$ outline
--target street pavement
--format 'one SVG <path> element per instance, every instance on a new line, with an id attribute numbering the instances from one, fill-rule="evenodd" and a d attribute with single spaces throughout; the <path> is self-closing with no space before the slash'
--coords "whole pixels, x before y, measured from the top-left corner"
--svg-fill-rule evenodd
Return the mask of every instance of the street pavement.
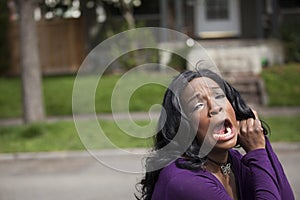
<path id="1" fill-rule="evenodd" d="M 141 170 L 141 156 L 134 155 L 145 153 L 146 149 L 137 149 L 135 150 L 130 150 L 131 154 L 118 152 L 115 150 L 105 150 L 93 153 L 93 156 L 85 151 L 73 152 L 28 153 L 10 154 L 0 154 L 0 200 L 61 200 L 103 200 L 121 200 L 134 199 L 135 185 L 142 177 L 142 173 L 128 173 L 119 171 L 106 166 L 98 160 L 104 161 L 115 168 L 137 171 Z M 282 163 L 296 196 L 300 198 L 300 175 L 299 171 L 300 161 L 300 143 L 274 143 L 273 147 Z"/>
<path id="2" fill-rule="evenodd" d="M 0 200 L 61 200 L 111 200 L 134 199 L 135 185 L 141 177 L 141 174 L 134 174 L 122 172 L 112 169 L 102 164 L 92 156 L 86 152 L 55 152 L 53 153 L 23 154 L 16 155 L 10 154 L 4 154 L 0 155 Z M 102 157 L 116 163 L 120 163 L 125 168 L 136 167 L 133 165 L 140 165 L 141 161 L 133 156 L 128 156 L 114 153 L 113 151 L 104 153 L 99 152 L 98 156 Z"/>
<path id="3" fill-rule="evenodd" d="M 36 153 L 0 154 L 0 200 L 61 200 L 103 200 L 129 200 L 134 199 L 134 193 L 136 193 L 135 185 L 142 177 L 142 173 L 129 173 L 124 171 L 138 172 L 142 171 L 141 156 L 147 150 L 143 149 L 130 150 L 130 153 L 121 153 L 115 150 L 104 150 L 97 152 L 92 155 L 85 151 Z M 300 198 L 300 175 L 299 171 L 300 163 L 300 143 L 274 143 L 273 146 L 286 172 L 288 178 L 293 188 L 296 198 Z M 300 114 L 300 106 L 293 108 L 256 108 L 263 116 L 282 115 L 287 115 L 291 116 Z M 11 119 L 7 120 L 0 120 L 0 126 L 22 124 L 22 119 Z M 121 119 L 128 117 L 121 114 L 114 116 L 101 114 L 97 118 L 111 120 L 116 117 Z M 72 116 L 66 116 L 64 117 L 49 117 L 47 121 L 73 120 Z M 145 119 L 149 118 L 148 113 L 133 113 L 132 117 L 135 119 Z M 90 116 L 82 116 L 83 119 L 90 118 Z M 119 170 L 113 169 L 118 168 Z"/>

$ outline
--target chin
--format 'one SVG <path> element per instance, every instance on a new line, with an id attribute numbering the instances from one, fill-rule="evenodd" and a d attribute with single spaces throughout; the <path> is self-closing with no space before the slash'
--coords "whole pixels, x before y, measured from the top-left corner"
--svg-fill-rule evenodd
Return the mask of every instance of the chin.
<path id="1" fill-rule="evenodd" d="M 237 143 L 237 137 L 235 137 L 227 141 L 217 141 L 215 145 L 216 148 L 218 148 L 222 149 L 227 150 L 231 149 L 235 147 Z"/>

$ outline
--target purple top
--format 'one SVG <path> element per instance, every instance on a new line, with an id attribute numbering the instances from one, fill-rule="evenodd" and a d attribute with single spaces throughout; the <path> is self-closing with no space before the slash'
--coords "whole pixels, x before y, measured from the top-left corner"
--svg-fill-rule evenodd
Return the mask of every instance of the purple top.
<path id="1" fill-rule="evenodd" d="M 266 149 L 258 149 L 249 152 L 243 156 L 237 150 L 230 150 L 230 153 L 232 165 L 231 169 L 235 175 L 238 195 L 239 199 L 244 200 L 262 200 L 260 199 L 269 200 L 291 200 L 295 199 L 291 188 L 286 177 L 282 167 L 267 138 L 266 139 Z M 207 171 L 201 169 L 196 171 L 178 168 L 174 161 L 161 171 L 153 193 L 152 200 L 181 200 L 185 199 L 190 200 L 205 200 L 209 199 L 214 200 L 232 200 L 221 183 L 214 175 Z"/>

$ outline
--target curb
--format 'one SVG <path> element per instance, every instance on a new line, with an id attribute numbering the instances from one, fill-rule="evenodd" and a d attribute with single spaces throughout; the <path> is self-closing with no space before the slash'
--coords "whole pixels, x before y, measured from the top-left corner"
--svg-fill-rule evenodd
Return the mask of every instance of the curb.
<path id="1" fill-rule="evenodd" d="M 6 161 L 27 160 L 42 160 L 61 159 L 84 158 L 94 158 L 92 154 L 103 157 L 124 156 L 128 156 L 128 152 L 132 155 L 138 155 L 140 156 L 145 154 L 150 151 L 150 149 L 140 148 L 136 148 L 134 149 L 111 149 L 97 150 L 92 152 L 86 151 L 88 150 L 76 151 L 65 151 L 43 152 L 28 152 L 6 153 L 0 153 L 0 161 Z"/>

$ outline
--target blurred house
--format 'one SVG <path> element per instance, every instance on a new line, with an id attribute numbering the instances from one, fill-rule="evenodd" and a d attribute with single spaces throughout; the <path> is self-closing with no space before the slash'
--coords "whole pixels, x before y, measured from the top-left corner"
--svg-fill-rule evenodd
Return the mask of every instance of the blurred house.
<path id="1" fill-rule="evenodd" d="M 184 33 L 192 38 L 201 42 L 218 64 L 224 71 L 237 70 L 251 71 L 255 73 L 259 73 L 261 65 L 266 64 L 280 63 L 284 61 L 281 43 L 277 40 L 268 40 L 279 37 L 280 26 L 284 23 L 300 16 L 300 4 L 298 0 L 154 0 L 150 1 L 142 0 L 140 5 L 134 8 L 134 17 L 138 26 L 158 26 L 173 29 Z M 39 48 L 42 72 L 46 74 L 76 73 L 86 55 L 100 42 L 109 36 L 125 30 L 124 20 L 119 9 L 104 1 L 99 4 L 88 0 L 73 0 L 72 6 L 67 7 L 61 17 L 56 17 L 50 12 L 37 8 L 35 14 L 39 39 Z M 13 1 L 9 1 L 11 16 L 10 42 L 12 51 L 10 75 L 20 73 L 19 60 L 19 42 L 18 15 Z M 246 58 L 249 49 L 255 56 Z M 223 60 L 232 61 L 224 64 Z M 258 61 L 252 62 L 258 56 Z"/>
<path id="2" fill-rule="evenodd" d="M 233 71 L 246 72 L 251 72 L 255 74 L 259 74 L 263 65 L 281 64 L 285 61 L 283 47 L 279 39 L 283 26 L 300 17 L 300 2 L 296 0 L 199 0 L 189 0 L 185 1 L 179 0 L 160 0 L 160 26 L 177 30 L 186 34 L 199 42 L 207 51 L 223 73 L 228 73 Z M 191 52 L 191 54 L 197 55 L 197 52 Z M 193 55 L 189 58 L 193 60 Z"/>
<path id="3" fill-rule="evenodd" d="M 225 79 L 233 84 L 247 101 L 252 104 L 267 104 L 268 99 L 264 88 L 264 84 L 259 75 L 263 66 L 283 63 L 285 59 L 283 45 L 280 40 L 282 29 L 289 25 L 293 26 L 298 18 L 298 23 L 300 26 L 300 2 L 296 0 L 189 0 L 185 1 L 179 0 L 160 0 L 160 25 L 164 27 L 171 28 L 185 33 L 199 42 L 205 48 L 207 53 L 213 60 Z M 193 48 L 188 53 L 188 60 L 192 63 L 197 63 L 201 49 Z M 163 44 L 166 45 L 174 45 L 174 48 L 181 48 L 176 44 Z M 188 65 L 187 68 L 194 68 L 195 66 Z"/>

